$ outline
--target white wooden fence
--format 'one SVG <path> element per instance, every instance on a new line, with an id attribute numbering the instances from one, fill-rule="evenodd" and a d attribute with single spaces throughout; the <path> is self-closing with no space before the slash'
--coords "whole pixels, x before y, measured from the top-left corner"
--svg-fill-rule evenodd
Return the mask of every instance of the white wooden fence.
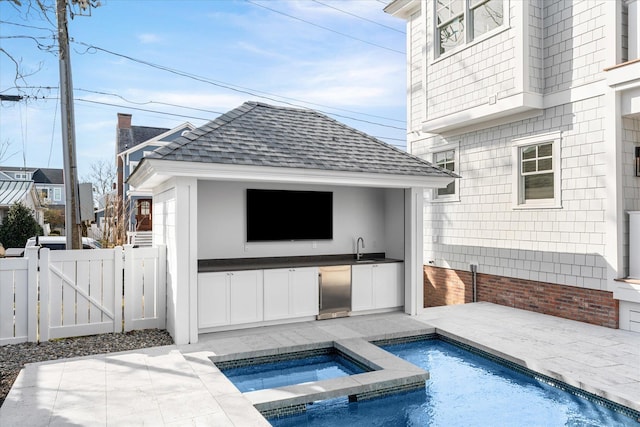
<path id="1" fill-rule="evenodd" d="M 30 248 L 26 250 L 24 258 L 0 259 L 0 345 L 24 342 L 48 341 L 49 339 L 151 328 L 164 328 L 166 321 L 166 245 L 151 248 L 133 248 L 129 246 L 95 250 L 53 251 L 45 249 Z"/>

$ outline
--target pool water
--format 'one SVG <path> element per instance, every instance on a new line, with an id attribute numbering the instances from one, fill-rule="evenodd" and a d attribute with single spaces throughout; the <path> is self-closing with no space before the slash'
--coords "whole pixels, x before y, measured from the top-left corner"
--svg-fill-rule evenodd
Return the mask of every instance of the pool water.
<path id="1" fill-rule="evenodd" d="M 635 420 L 579 397 L 549 385 L 451 344 L 436 339 L 403 344 L 384 346 L 384 349 L 430 372 L 430 376 L 425 389 L 362 402 L 350 403 L 344 398 L 315 403 L 308 406 L 306 413 L 268 421 L 274 426 L 435 426 L 574 426 L 640 426 Z"/>
<path id="2" fill-rule="evenodd" d="M 297 359 L 227 369 L 221 370 L 229 380 L 242 392 L 274 388 L 347 376 L 365 372 L 363 369 L 336 353 L 325 354 Z"/>

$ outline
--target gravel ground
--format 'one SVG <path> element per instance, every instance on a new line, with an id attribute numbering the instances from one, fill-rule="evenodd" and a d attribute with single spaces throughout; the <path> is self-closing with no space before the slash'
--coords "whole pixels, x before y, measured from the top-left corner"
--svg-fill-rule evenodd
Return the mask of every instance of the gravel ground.
<path id="1" fill-rule="evenodd" d="M 60 339 L 42 343 L 24 343 L 12 345 L 0 346 L 0 405 L 1 407 L 21 369 L 26 363 L 30 363 L 74 357 L 124 351 L 173 344 L 173 340 L 165 330 L 147 329 L 118 334 L 106 334 L 73 338 Z"/>

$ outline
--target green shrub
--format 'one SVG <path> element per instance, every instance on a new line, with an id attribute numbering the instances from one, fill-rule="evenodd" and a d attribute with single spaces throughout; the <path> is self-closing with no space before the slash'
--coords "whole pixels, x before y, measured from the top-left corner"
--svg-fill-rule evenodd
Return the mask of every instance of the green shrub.
<path id="1" fill-rule="evenodd" d="M 33 210 L 27 207 L 23 204 L 19 202 L 10 208 L 2 224 L 0 224 L 0 241 L 5 248 L 15 248 L 24 247 L 28 238 L 38 235 L 43 235 L 43 229 L 36 221 Z"/>

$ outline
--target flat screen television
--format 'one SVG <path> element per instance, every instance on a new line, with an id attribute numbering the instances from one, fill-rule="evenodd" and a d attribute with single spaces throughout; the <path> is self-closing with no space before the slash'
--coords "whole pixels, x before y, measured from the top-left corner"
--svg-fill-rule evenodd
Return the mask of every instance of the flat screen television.
<path id="1" fill-rule="evenodd" d="M 311 240 L 331 240 L 333 236 L 333 193 L 322 191 L 300 191 L 278 190 L 246 189 L 246 220 L 247 242 Z"/>

